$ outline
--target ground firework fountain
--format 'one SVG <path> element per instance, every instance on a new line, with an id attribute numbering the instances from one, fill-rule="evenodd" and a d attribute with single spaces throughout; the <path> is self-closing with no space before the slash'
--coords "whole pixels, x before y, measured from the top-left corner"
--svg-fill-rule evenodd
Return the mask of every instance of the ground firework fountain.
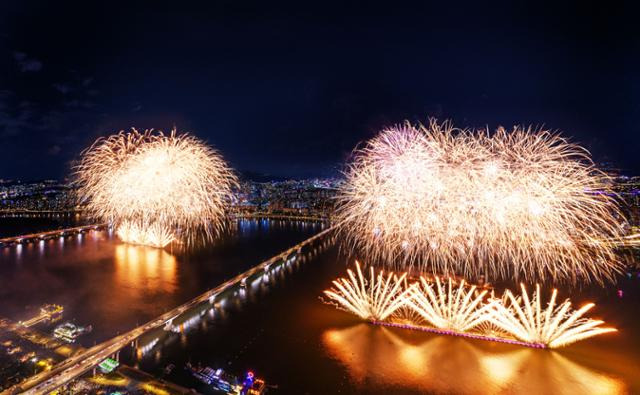
<path id="1" fill-rule="evenodd" d="M 333 288 L 324 292 L 327 302 L 376 324 L 516 344 L 538 348 L 558 348 L 596 335 L 617 331 L 613 328 L 602 327 L 603 321 L 589 319 L 582 316 L 594 306 L 591 302 L 577 310 L 573 310 L 569 299 L 556 304 L 557 290 L 553 291 L 551 298 L 546 307 L 542 307 L 542 295 L 538 285 L 531 299 L 523 284 L 520 297 L 507 290 L 501 298 L 497 298 L 486 289 L 480 289 L 461 280 L 420 277 L 409 281 L 406 273 L 399 276 L 393 273 L 377 272 L 370 267 L 368 277 L 363 274 L 360 264 L 356 262 L 356 271 L 348 270 L 348 278 L 335 279 Z"/>
<path id="2" fill-rule="evenodd" d="M 82 154 L 82 159 L 75 172 L 80 200 L 93 216 L 114 226 L 119 237 L 126 242 L 162 247 L 175 240 L 189 240 L 198 229 L 210 236 L 221 230 L 227 201 L 236 180 L 228 166 L 217 152 L 195 137 L 185 134 L 177 134 L 175 130 L 167 135 L 149 130 L 141 133 L 134 129 L 128 133 L 123 132 L 98 140 Z"/>

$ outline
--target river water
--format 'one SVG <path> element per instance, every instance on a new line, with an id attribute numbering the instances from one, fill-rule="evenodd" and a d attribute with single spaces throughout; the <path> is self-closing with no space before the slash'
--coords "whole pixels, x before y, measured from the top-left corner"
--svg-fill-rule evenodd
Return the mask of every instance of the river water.
<path id="1" fill-rule="evenodd" d="M 213 393 L 183 369 L 185 363 L 222 368 L 237 374 L 250 370 L 279 387 L 273 393 L 300 394 L 369 393 L 373 394 L 440 393 L 485 394 L 503 393 L 552 394 L 596 393 L 601 394 L 640 393 L 640 326 L 639 322 L 640 282 L 636 275 L 623 276 L 615 286 L 560 292 L 562 297 L 570 296 L 578 304 L 588 300 L 597 303 L 593 315 L 618 328 L 619 332 L 587 340 L 556 351 L 530 349 L 504 344 L 373 326 L 323 303 L 319 297 L 334 278 L 343 274 L 349 262 L 335 247 L 327 246 L 304 254 L 277 275 L 228 297 L 224 303 L 183 324 L 177 333 L 162 331 L 141 338 L 139 346 L 152 345 L 142 352 L 126 348 L 121 354 L 122 361 L 203 393 Z M 82 345 L 89 346 L 142 323 L 321 230 L 320 223 L 262 221 L 239 221 L 230 234 L 207 248 L 189 252 L 151 249 L 122 244 L 106 231 L 0 250 L 0 315 L 16 320 L 27 318 L 45 303 L 58 303 L 65 307 L 65 319 L 73 319 L 79 324 L 92 324 L 95 330 L 79 340 Z M 162 372 L 169 363 L 177 367 L 167 375 Z"/>
<path id="2" fill-rule="evenodd" d="M 67 228 L 84 225 L 87 221 L 78 214 L 14 214 L 2 213 L 0 216 L 0 238 L 22 235 L 47 230 L 51 230 Z"/>

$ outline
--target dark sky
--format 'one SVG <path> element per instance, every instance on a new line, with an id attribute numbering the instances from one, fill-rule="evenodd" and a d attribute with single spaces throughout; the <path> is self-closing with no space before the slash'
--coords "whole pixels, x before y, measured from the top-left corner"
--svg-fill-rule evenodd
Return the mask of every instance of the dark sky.
<path id="1" fill-rule="evenodd" d="M 380 128 L 406 120 L 425 121 L 429 116 L 454 120 L 457 126 L 510 126 L 514 124 L 545 124 L 589 148 L 597 161 L 609 161 L 631 173 L 640 174 L 640 14 L 629 7 L 600 2 L 600 6 L 568 5 L 530 6 L 520 2 L 505 2 L 498 6 L 456 4 L 414 7 L 392 0 L 375 7 L 367 2 L 336 6 L 299 1 L 287 4 L 282 2 L 208 1 L 197 7 L 188 1 L 138 3 L 31 1 L 2 1 L 0 12 L 0 178 L 35 179 L 68 175 L 71 161 L 97 137 L 130 127 L 167 129 L 175 125 L 217 146 L 236 169 L 293 177 L 333 174 L 358 142 L 373 136 Z"/>

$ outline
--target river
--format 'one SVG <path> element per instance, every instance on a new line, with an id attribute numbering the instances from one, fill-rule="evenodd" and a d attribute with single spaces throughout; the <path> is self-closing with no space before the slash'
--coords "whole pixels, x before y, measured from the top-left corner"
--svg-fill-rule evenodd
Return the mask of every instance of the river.
<path id="1" fill-rule="evenodd" d="M 279 388 L 272 393 L 300 394 L 369 393 L 373 394 L 440 393 L 482 394 L 509 393 L 567 394 L 584 393 L 640 393 L 640 327 L 638 316 L 640 281 L 636 274 L 621 277 L 618 284 L 570 291 L 560 290 L 560 297 L 572 296 L 578 305 L 587 300 L 597 302 L 593 315 L 618 328 L 619 332 L 587 340 L 556 351 L 530 349 L 504 344 L 373 326 L 321 302 L 320 296 L 334 278 L 343 274 L 350 261 L 334 246 L 304 254 L 285 271 L 228 299 L 224 305 L 185 325 L 181 333 L 168 333 L 143 355 L 129 349 L 120 353 L 122 361 L 203 393 L 213 393 L 183 369 L 186 363 L 223 368 L 237 374 L 251 370 Z M 254 220 L 237 222 L 229 234 L 206 248 L 187 252 L 153 249 L 122 244 L 106 231 L 0 250 L 0 315 L 15 320 L 29 318 L 43 303 L 58 303 L 65 307 L 64 317 L 80 324 L 92 324 L 95 330 L 79 339 L 82 345 L 89 346 L 142 323 L 321 230 L 320 223 Z M 173 363 L 177 368 L 164 377 L 163 369 Z M 154 336 L 146 336 L 140 343 L 149 342 Z"/>

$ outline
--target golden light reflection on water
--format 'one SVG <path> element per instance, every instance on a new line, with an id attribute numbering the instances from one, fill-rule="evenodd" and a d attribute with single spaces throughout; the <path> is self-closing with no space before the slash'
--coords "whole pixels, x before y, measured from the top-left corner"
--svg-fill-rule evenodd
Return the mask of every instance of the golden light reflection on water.
<path id="1" fill-rule="evenodd" d="M 116 268 L 116 281 L 118 285 L 144 292 L 151 290 L 155 292 L 161 291 L 171 293 L 176 289 L 176 259 L 173 255 L 162 249 L 135 245 L 124 244 L 120 244 L 116 246 L 115 256 Z"/>
<path id="2" fill-rule="evenodd" d="M 398 331 L 363 323 L 343 329 L 334 329 L 323 332 L 322 341 L 329 354 L 345 366 L 353 381 L 360 385 L 371 382 L 429 392 L 488 394 L 500 393 L 571 394 L 615 394 L 628 393 L 625 384 L 619 379 L 577 364 L 555 351 L 524 348 L 492 343 L 480 346 L 469 340 L 447 336 L 435 336 Z"/>

